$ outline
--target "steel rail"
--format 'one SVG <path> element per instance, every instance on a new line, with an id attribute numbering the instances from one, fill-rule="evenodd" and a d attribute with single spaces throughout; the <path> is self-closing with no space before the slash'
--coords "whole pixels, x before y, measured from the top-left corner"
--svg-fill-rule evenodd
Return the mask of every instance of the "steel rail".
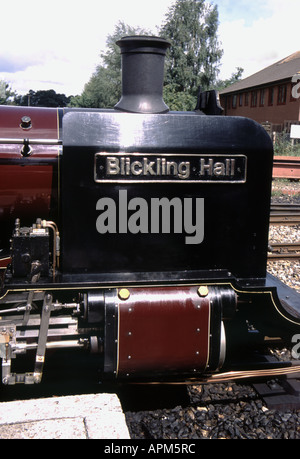
<path id="1" fill-rule="evenodd" d="M 284 259 L 289 260 L 291 260 L 300 259 L 300 242 L 296 242 L 294 243 L 270 243 L 269 247 L 270 251 L 268 254 L 268 260 L 271 261 L 275 261 Z"/>
<path id="2" fill-rule="evenodd" d="M 270 224 L 275 225 L 295 225 L 300 223 L 300 205 L 294 204 L 272 204 L 270 210 Z"/>
<path id="3" fill-rule="evenodd" d="M 300 157 L 284 156 L 275 156 L 273 160 L 273 173 L 272 171 L 273 178 L 279 178 L 296 179 L 296 180 L 300 179 Z"/>

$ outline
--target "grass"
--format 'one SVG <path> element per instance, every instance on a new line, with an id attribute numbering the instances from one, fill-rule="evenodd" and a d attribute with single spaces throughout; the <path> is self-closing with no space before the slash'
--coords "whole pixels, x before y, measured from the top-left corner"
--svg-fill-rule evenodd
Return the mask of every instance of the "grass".
<path id="1" fill-rule="evenodd" d="M 296 180 L 284 179 L 273 179 L 272 184 L 272 198 L 277 198 L 281 196 L 289 196 L 287 195 L 296 196 L 300 196 L 300 181 Z"/>
<path id="2" fill-rule="evenodd" d="M 289 133 L 283 132 L 276 134 L 276 139 L 274 145 L 274 155 L 277 156 L 300 156 L 300 145 L 299 140 L 294 140 L 294 146 L 291 140 L 290 141 L 290 137 Z"/>

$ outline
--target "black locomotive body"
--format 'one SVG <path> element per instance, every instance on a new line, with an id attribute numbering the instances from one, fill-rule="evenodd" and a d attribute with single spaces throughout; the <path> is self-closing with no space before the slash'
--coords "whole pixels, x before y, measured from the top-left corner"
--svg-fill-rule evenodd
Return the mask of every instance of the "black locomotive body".
<path id="1" fill-rule="evenodd" d="M 300 325 L 300 295 L 266 273 L 273 153 L 272 142 L 263 128 L 250 119 L 222 116 L 214 92 L 201 93 L 195 112 L 170 112 L 162 100 L 163 68 L 164 55 L 169 45 L 165 40 L 153 37 L 126 37 L 119 42 L 123 58 L 123 96 L 114 110 L 69 109 L 58 113 L 62 126 L 57 141 L 62 147 L 53 170 L 49 216 L 37 215 L 33 226 L 28 221 L 28 214 L 16 216 L 12 209 L 2 225 L 1 242 L 7 229 L 11 227 L 10 251 L 2 265 L 0 309 L 0 353 L 2 360 L 2 381 L 7 384 L 40 382 L 47 348 L 78 348 L 78 352 L 99 353 L 99 365 L 103 379 L 138 380 L 204 380 L 228 370 L 243 370 L 250 365 L 248 354 L 261 348 L 274 337 L 289 346 Z M 12 370 L 11 359 L 30 351 L 35 352 L 34 371 L 19 373 Z M 24 171 L 34 158 L 34 153 L 24 151 L 24 146 L 34 144 L 29 133 L 20 155 Z M 4 165 L 10 161 L 8 156 L 0 161 Z M 8 139 L 1 139 L 2 144 L 9 145 Z"/>

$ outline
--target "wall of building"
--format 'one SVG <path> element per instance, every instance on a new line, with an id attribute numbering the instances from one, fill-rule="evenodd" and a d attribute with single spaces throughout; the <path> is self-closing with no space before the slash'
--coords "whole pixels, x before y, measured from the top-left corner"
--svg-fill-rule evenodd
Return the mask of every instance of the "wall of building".
<path id="1" fill-rule="evenodd" d="M 221 104 L 224 109 L 224 114 L 228 116 L 243 116 L 251 118 L 260 123 L 268 122 L 277 126 L 277 130 L 282 130 L 291 121 L 295 122 L 300 120 L 300 97 L 295 99 L 292 95 L 292 83 L 289 81 L 273 85 L 268 85 L 263 87 L 250 89 L 228 94 L 220 95 L 220 100 Z"/>

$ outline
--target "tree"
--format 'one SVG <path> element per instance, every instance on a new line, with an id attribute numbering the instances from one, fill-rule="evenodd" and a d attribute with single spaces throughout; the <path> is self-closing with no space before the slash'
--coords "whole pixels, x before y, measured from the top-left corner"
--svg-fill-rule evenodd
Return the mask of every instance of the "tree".
<path id="1" fill-rule="evenodd" d="M 70 97 L 68 97 L 64 94 L 58 94 L 52 89 L 49 90 L 42 90 L 36 91 L 30 90 L 26 95 L 20 96 L 15 96 L 15 103 L 22 106 L 26 105 L 44 107 L 66 107 L 70 101 Z"/>
<path id="2" fill-rule="evenodd" d="M 158 34 L 171 42 L 171 47 L 167 54 L 165 72 L 164 99 L 171 110 L 193 110 L 196 106 L 199 90 L 215 89 L 217 85 L 228 84 L 217 79 L 220 62 L 223 52 L 219 44 L 217 35 L 218 25 L 218 13 L 217 6 L 212 6 L 204 0 L 176 0 L 167 13 L 165 21 Z M 148 35 L 148 31 L 133 28 L 120 21 L 116 26 L 113 34 L 109 35 L 106 42 L 107 50 L 100 54 L 101 64 L 97 66 L 96 70 L 84 87 L 82 94 L 71 98 L 70 106 L 74 106 L 98 108 L 113 108 L 120 98 L 121 94 L 121 56 L 116 41 L 126 35 Z M 239 68 L 237 74 L 233 74 L 232 78 L 240 78 Z"/>
<path id="3" fill-rule="evenodd" d="M 244 69 L 240 67 L 236 67 L 236 72 L 232 73 L 231 77 L 229 79 L 223 80 L 219 80 L 216 82 L 215 89 L 219 90 L 219 91 L 235 83 L 240 80 L 241 80 Z"/>
<path id="4" fill-rule="evenodd" d="M 165 82 L 166 86 L 164 95 L 166 103 L 173 109 L 174 100 L 177 106 L 182 104 L 177 99 L 176 94 L 182 93 L 186 94 L 188 101 L 188 109 L 193 109 L 196 103 L 199 86 L 203 90 L 212 89 L 219 71 L 218 67 L 223 52 L 219 47 L 217 36 L 218 22 L 218 13 L 217 6 L 213 6 L 207 3 L 203 0 L 176 0 L 176 2 L 171 6 L 167 15 L 165 23 L 160 30 L 160 34 L 171 42 L 171 47 L 167 54 L 166 65 L 166 73 Z"/>
<path id="5" fill-rule="evenodd" d="M 138 35 L 149 34 L 149 32 L 138 28 L 131 27 L 119 21 L 115 28 L 114 33 L 108 36 L 106 43 L 107 47 L 107 51 L 101 54 L 102 64 L 98 65 L 94 73 L 87 84 L 85 85 L 82 95 L 71 98 L 71 105 L 84 107 L 99 108 L 113 108 L 114 106 L 119 100 L 121 96 L 121 56 L 119 48 L 116 44 L 116 41 L 127 35 Z"/>
<path id="6" fill-rule="evenodd" d="M 0 80 L 0 105 L 9 105 L 13 103 L 13 99 L 16 94 L 15 92 L 11 90 L 8 83 L 3 80 Z"/>

